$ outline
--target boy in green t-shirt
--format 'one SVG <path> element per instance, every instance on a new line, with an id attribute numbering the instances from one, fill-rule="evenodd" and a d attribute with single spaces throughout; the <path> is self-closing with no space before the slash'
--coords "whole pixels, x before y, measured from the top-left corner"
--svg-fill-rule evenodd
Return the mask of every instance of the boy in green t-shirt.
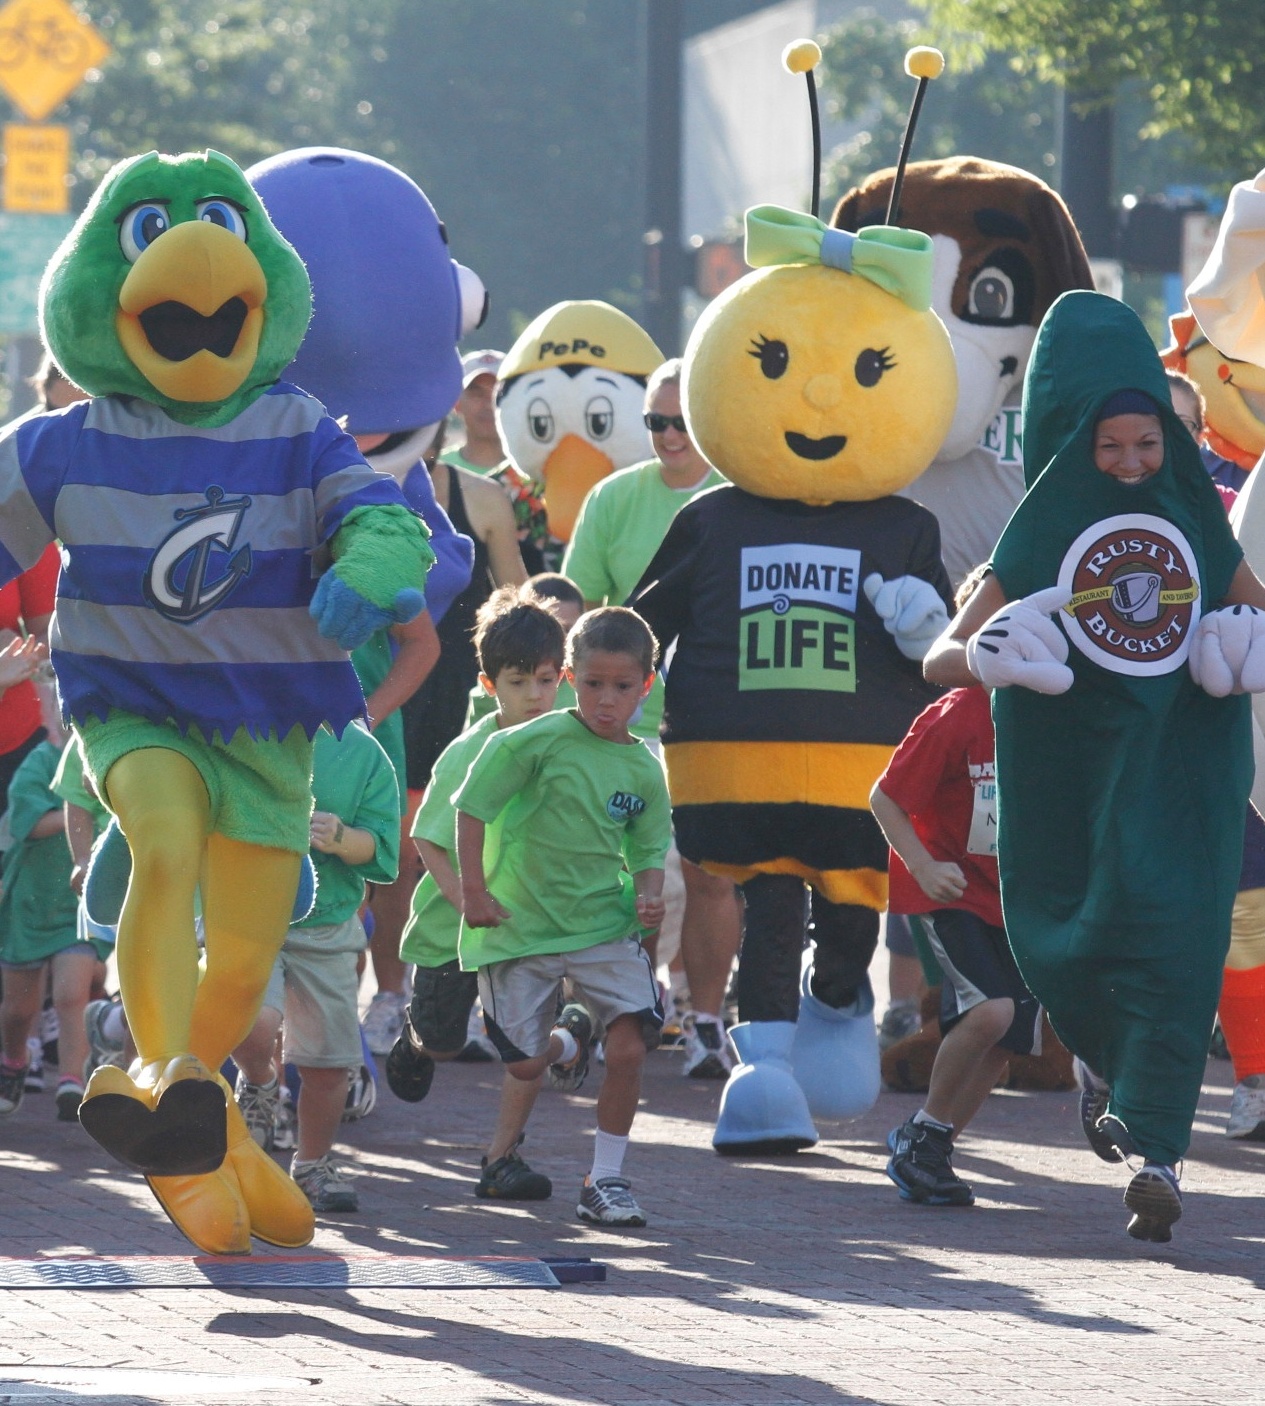
<path id="1" fill-rule="evenodd" d="M 652 684 L 658 643 L 636 613 L 616 606 L 586 613 L 568 637 L 566 671 L 578 697 L 576 710 L 550 713 L 488 739 L 456 797 L 463 919 L 458 950 L 463 970 L 477 969 L 488 1033 L 512 1076 L 530 1082 L 550 1068 L 555 1086 L 576 1089 L 586 1073 L 594 1022 L 587 1005 L 605 1027 L 606 1077 L 598 1099 L 594 1160 L 576 1211 L 580 1218 L 597 1224 L 639 1226 L 647 1222 L 621 1169 L 637 1104 L 645 1052 L 656 1045 L 663 1018 L 658 983 L 639 936 L 657 928 L 663 917 L 663 864 L 670 837 L 669 801 L 661 764 L 628 730 L 629 721 Z M 554 1019 L 557 985 L 568 978 L 577 997 Z"/>
<path id="2" fill-rule="evenodd" d="M 401 960 L 416 964 L 414 991 L 403 1031 L 386 1060 L 386 1077 L 393 1092 L 404 1101 L 419 1102 L 429 1092 L 436 1063 L 455 1060 L 466 1045 L 468 1017 L 478 992 L 477 973 L 462 970 L 457 954 L 461 920 L 461 885 L 456 870 L 456 814 L 451 800 L 486 741 L 500 730 L 518 726 L 553 709 L 558 690 L 565 648 L 562 626 L 529 592 L 508 586 L 495 593 L 480 610 L 474 640 L 480 664 L 480 682 L 497 708 L 454 740 L 439 757 L 411 831 L 427 870 L 417 888 L 400 949 Z M 552 1189 L 548 1177 L 529 1168 L 517 1151 L 543 1076 L 523 1083 L 507 1074 L 503 1084 L 498 1124 L 484 1159 L 476 1194 L 484 1198 L 531 1200 L 548 1198 Z"/>
<path id="3" fill-rule="evenodd" d="M 8 1117 L 19 1108 L 24 1093 L 28 1035 L 42 1003 L 47 971 L 51 966 L 53 999 L 60 1023 L 61 1068 L 56 1097 L 57 1117 L 62 1121 L 75 1121 L 84 1086 L 80 1078 L 87 1048 L 82 1022 L 94 977 L 110 950 L 110 943 L 85 936 L 77 928 L 78 896 L 72 885 L 72 867 L 62 803 L 51 788 L 61 757 L 61 745 L 42 740 L 20 763 L 9 786 L 7 816 L 13 843 L 3 858 L 3 895 L 0 899 L 0 968 L 3 972 L 3 997 L 0 1001 L 0 1118 Z"/>
<path id="4" fill-rule="evenodd" d="M 359 1209 L 358 1195 L 332 1157 L 333 1143 L 346 1106 L 349 1083 L 362 1064 L 357 965 L 367 939 L 359 915 L 367 883 L 390 883 L 397 873 L 399 853 L 399 793 L 395 770 L 380 743 L 355 723 L 338 738 L 324 728 L 315 737 L 312 784 L 315 809 L 310 822 L 311 856 L 317 877 L 315 904 L 307 915 L 291 926 L 273 970 L 254 1029 L 232 1055 L 240 1070 L 235 1095 L 251 1134 L 265 1149 L 270 1148 L 280 1091 L 273 1054 L 284 1013 L 284 1059 L 297 1067 L 302 1081 L 298 1101 L 297 1145 L 290 1172 L 317 1212 L 353 1212 Z"/>

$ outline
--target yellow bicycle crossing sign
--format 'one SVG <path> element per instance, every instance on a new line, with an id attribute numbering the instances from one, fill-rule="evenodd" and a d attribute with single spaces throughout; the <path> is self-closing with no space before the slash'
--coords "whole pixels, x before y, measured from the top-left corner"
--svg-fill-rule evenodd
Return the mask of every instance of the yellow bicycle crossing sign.
<path id="1" fill-rule="evenodd" d="M 0 9 L 0 87 L 27 118 L 37 122 L 45 118 L 77 88 L 88 71 L 102 63 L 112 50 L 101 34 L 64 0 L 11 0 Z"/>

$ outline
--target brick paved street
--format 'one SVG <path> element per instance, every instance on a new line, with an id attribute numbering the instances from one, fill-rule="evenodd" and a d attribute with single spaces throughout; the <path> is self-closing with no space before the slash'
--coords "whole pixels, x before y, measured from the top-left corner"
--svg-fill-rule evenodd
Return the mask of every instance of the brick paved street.
<path id="1" fill-rule="evenodd" d="M 609 1263 L 609 1283 L 548 1291 L 220 1290 L 3 1292 L 0 1401 L 279 1403 L 442 1403 L 446 1406 L 674 1403 L 881 1403 L 885 1406 L 1081 1401 L 1090 1390 L 1175 1404 L 1250 1400 L 1264 1351 L 1265 1147 L 1227 1142 L 1221 1130 L 1229 1100 L 1229 1065 L 1211 1062 L 1186 1180 L 1188 1209 L 1171 1247 L 1142 1246 L 1124 1236 L 1123 1173 L 1098 1162 L 1080 1143 L 1072 1094 L 994 1095 L 957 1159 L 981 1201 L 973 1210 L 933 1210 L 904 1205 L 882 1174 L 884 1133 L 917 1106 L 915 1097 L 885 1094 L 873 1114 L 853 1125 L 826 1126 L 820 1148 L 794 1159 L 741 1164 L 716 1157 L 708 1146 L 718 1088 L 678 1078 L 679 1055 L 652 1056 L 629 1172 L 652 1221 L 645 1232 L 602 1233 L 573 1221 L 575 1193 L 591 1149 L 592 1095 L 542 1095 L 528 1149 L 531 1162 L 555 1179 L 553 1201 L 522 1207 L 481 1203 L 470 1192 L 500 1073 L 485 1065 L 442 1068 L 427 1102 L 407 1108 L 383 1090 L 377 1113 L 347 1131 L 347 1157 L 360 1166 L 361 1215 L 322 1221 L 315 1246 L 322 1251 L 479 1255 L 591 1255 Z M 186 1248 L 138 1182 L 116 1170 L 76 1126 L 55 1123 L 51 1095 L 42 1094 L 0 1128 L 2 1254 L 178 1254 Z M 39 1367 L 77 1371 L 74 1389 L 34 1383 Z"/>

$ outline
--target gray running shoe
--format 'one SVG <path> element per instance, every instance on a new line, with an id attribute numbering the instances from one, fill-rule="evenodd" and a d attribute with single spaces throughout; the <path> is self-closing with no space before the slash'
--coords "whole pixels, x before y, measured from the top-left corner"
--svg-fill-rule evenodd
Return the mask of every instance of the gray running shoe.
<path id="1" fill-rule="evenodd" d="M 919 1032 L 922 1027 L 920 1002 L 913 998 L 891 1001 L 879 1025 L 878 1043 L 881 1053 L 902 1040 Z"/>
<path id="2" fill-rule="evenodd" d="M 292 1164 L 291 1173 L 294 1180 L 307 1197 L 315 1211 L 325 1213 L 346 1213 L 359 1211 L 358 1193 L 350 1183 L 346 1169 L 335 1165 L 332 1152 L 305 1167 L 298 1167 L 297 1162 Z"/>
<path id="3" fill-rule="evenodd" d="M 235 1098 L 253 1140 L 266 1152 L 273 1150 L 275 1124 L 280 1095 L 279 1082 L 276 1077 L 267 1085 L 252 1084 L 239 1072 L 235 1087 Z"/>
<path id="4" fill-rule="evenodd" d="M 631 1193 L 631 1182 L 621 1177 L 603 1177 L 591 1185 L 586 1178 L 576 1213 L 580 1220 L 595 1224 L 610 1226 L 641 1227 L 646 1225 L 646 1216 Z"/>

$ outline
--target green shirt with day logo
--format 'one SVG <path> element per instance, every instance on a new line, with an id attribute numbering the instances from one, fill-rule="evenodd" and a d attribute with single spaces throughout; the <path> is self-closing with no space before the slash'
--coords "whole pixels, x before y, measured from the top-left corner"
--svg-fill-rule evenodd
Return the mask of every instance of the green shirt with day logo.
<path id="1" fill-rule="evenodd" d="M 639 932 L 632 874 L 662 867 L 670 839 L 670 810 L 662 766 L 642 743 L 620 744 L 597 737 L 571 712 L 554 712 L 498 733 L 485 744 L 454 800 L 457 809 L 498 828 L 484 845 L 485 870 L 489 891 L 512 916 L 498 928 L 472 928 L 462 922 L 459 956 L 464 970 L 518 957 L 580 950 Z"/>

